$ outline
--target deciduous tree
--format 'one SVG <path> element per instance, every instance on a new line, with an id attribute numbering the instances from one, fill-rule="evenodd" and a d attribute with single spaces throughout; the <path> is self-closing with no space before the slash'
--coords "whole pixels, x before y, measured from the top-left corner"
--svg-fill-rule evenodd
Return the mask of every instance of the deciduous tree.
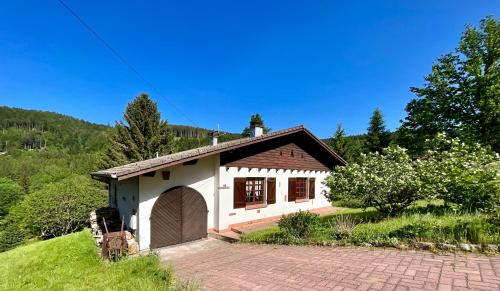
<path id="1" fill-rule="evenodd" d="M 492 17 L 487 17 L 481 21 L 479 28 L 468 26 L 463 34 L 456 50 L 439 58 L 433 66 L 430 74 L 426 76 L 424 86 L 410 88 L 417 97 L 407 104 L 406 109 L 408 114 L 397 134 L 397 142 L 417 153 L 422 151 L 424 140 L 433 138 L 438 132 L 444 132 L 453 137 L 457 137 L 468 143 L 480 142 L 484 145 L 489 145 L 498 152 L 500 151 L 500 21 Z"/>

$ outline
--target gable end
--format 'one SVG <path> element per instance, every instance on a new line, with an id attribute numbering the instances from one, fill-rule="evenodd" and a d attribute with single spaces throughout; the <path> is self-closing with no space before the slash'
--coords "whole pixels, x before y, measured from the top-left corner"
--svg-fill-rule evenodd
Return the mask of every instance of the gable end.
<path id="1" fill-rule="evenodd" d="M 311 155 L 306 151 L 294 143 L 289 143 L 275 148 L 266 150 L 258 153 L 248 155 L 243 151 L 238 154 L 221 154 L 221 165 L 229 167 L 265 168 L 282 169 L 307 170 L 322 171 L 329 171 L 329 168 Z"/>

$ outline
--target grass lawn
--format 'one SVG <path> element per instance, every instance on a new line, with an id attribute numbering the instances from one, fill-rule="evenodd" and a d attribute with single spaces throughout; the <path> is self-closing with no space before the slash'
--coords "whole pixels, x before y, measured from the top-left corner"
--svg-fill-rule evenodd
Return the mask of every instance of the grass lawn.
<path id="1" fill-rule="evenodd" d="M 98 249 L 89 231 L 85 230 L 80 232 L 61 237 L 22 246 L 6 252 L 0 253 L 0 290 L 104 290 L 159 290 L 172 289 L 175 283 L 171 272 L 161 269 L 157 258 L 152 255 L 126 259 L 117 263 L 111 263 L 100 259 L 98 255 Z"/>
<path id="2" fill-rule="evenodd" d="M 242 242 L 257 243 L 286 244 L 352 244 L 357 245 L 370 244 L 376 246 L 389 246 L 410 245 L 419 241 L 453 244 L 465 243 L 482 244 L 500 244 L 500 234 L 498 221 L 485 214 L 465 214 L 453 213 L 444 209 L 440 202 L 435 203 L 419 202 L 396 217 L 385 218 L 373 208 L 363 209 L 346 209 L 321 218 L 319 229 L 307 238 L 299 239 L 291 237 L 281 230 L 277 226 L 243 235 Z M 356 222 L 350 229 L 352 233 L 348 235 L 336 231 L 338 216 L 347 216 Z"/>

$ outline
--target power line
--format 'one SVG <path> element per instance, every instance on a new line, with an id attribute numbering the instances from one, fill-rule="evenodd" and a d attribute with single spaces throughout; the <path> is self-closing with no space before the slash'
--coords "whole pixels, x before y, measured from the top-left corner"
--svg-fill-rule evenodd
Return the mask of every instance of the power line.
<path id="1" fill-rule="evenodd" d="M 144 76 L 114 48 L 102 37 L 86 22 L 70 7 L 62 0 L 58 0 L 59 3 L 91 34 L 109 50 L 129 69 L 142 81 L 154 91 L 158 95 L 166 100 L 175 110 L 186 118 L 190 122 L 196 127 L 200 127 L 193 120 L 170 100 L 166 96 L 162 95 L 158 88 L 151 82 L 147 80 Z"/>

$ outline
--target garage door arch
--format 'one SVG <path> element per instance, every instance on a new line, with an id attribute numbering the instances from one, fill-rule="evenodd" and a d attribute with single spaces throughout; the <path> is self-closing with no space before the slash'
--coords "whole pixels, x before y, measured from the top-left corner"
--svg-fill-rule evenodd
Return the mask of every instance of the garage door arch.
<path id="1" fill-rule="evenodd" d="M 207 215 L 208 211 L 205 199 L 199 192 L 192 188 L 184 186 L 177 186 L 162 193 L 153 206 L 150 218 L 151 228 L 151 239 L 150 248 L 157 248 L 186 242 L 202 238 L 207 236 Z"/>

